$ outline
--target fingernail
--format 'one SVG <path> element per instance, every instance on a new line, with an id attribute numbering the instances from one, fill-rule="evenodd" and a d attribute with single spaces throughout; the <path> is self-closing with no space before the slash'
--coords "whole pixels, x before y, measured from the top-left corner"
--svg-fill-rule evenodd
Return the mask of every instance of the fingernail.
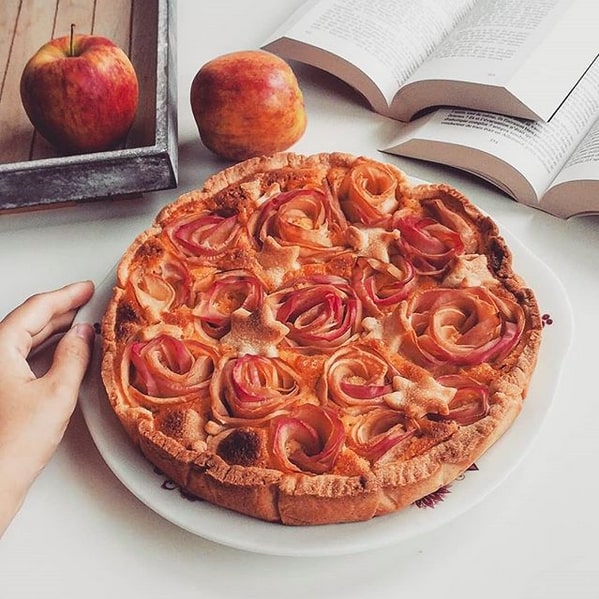
<path id="1" fill-rule="evenodd" d="M 74 332 L 77 336 L 82 338 L 89 342 L 93 340 L 95 336 L 95 331 L 92 325 L 88 323 L 77 323 L 73 328 Z"/>

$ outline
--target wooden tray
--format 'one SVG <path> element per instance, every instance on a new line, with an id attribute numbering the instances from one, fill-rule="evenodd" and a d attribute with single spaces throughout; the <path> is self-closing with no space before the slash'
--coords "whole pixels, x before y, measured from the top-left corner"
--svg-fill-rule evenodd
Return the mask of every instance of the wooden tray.
<path id="1" fill-rule="evenodd" d="M 120 197 L 155 190 L 177 186 L 177 152 L 174 0 L 0 0 L 0 210 L 31 208 L 101 198 Z M 126 51 L 136 70 L 140 86 L 140 98 L 136 119 L 123 148 L 112 151 L 62 157 L 33 129 L 22 106 L 19 89 L 20 77 L 27 60 L 45 43 L 53 38 L 69 34 L 71 22 L 75 24 L 77 33 L 91 33 L 109 38 Z"/>

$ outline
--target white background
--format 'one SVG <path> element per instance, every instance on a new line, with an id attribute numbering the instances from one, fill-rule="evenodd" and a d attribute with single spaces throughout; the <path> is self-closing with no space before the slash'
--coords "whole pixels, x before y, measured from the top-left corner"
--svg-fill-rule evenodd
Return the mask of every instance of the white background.
<path id="1" fill-rule="evenodd" d="M 0 542 L 0 594 L 1 598 L 192 597 L 344 597 L 459 597 L 571 599 L 599 597 L 599 534 L 597 457 L 599 453 L 599 429 L 597 388 L 599 323 L 599 217 L 587 217 L 566 222 L 519 205 L 484 184 L 456 171 L 379 154 L 398 130 L 396 123 L 372 113 L 352 90 L 329 76 L 294 64 L 305 97 L 309 118 L 308 130 L 293 149 L 299 152 L 344 151 L 392 161 L 410 174 L 431 181 L 444 181 L 456 186 L 528 246 L 559 276 L 566 290 L 574 312 L 575 334 L 553 405 L 532 448 L 514 472 L 495 491 L 475 507 L 444 526 L 406 542 L 353 555 L 311 558 L 278 557 L 236 550 L 204 540 L 173 525 L 139 502 L 112 474 L 95 447 L 78 409 L 61 447 L 28 496 L 27 501 Z M 178 66 L 180 166 L 179 189 L 146 195 L 144 199 L 85 205 L 17 215 L 0 215 L 0 270 L 3 282 L 0 304 L 1 315 L 34 292 L 88 277 L 99 283 L 133 237 L 150 223 L 158 209 L 182 192 L 199 186 L 208 175 L 226 165 L 211 155 L 200 143 L 188 101 L 190 82 L 202 63 L 224 52 L 257 47 L 301 2 L 297 0 L 224 0 L 205 2 L 182 0 L 178 4 Z"/>

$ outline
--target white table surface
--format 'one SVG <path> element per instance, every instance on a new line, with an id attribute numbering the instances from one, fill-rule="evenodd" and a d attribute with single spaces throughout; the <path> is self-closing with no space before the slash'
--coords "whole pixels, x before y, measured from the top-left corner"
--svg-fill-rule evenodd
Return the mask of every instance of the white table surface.
<path id="1" fill-rule="evenodd" d="M 599 445 L 597 340 L 599 336 L 599 216 L 564 221 L 522 206 L 473 178 L 452 170 L 380 154 L 398 125 L 369 111 L 357 94 L 328 75 L 294 64 L 310 116 L 307 132 L 293 149 L 299 152 L 344 151 L 392 161 L 414 177 L 454 184 L 541 258 L 563 283 L 574 313 L 574 337 L 552 405 L 538 436 L 519 465 L 500 486 L 470 510 L 440 527 L 404 542 L 351 555 L 294 558 L 246 552 L 214 543 L 176 527 L 139 501 L 118 481 L 95 447 L 78 408 L 60 448 L 33 487 L 24 506 L 0 542 L 0 594 L 1 598 L 192 597 L 435 597 L 449 596 L 499 598 L 599 598 L 599 480 L 597 464 Z M 188 101 L 190 82 L 200 66 L 210 58 L 229 51 L 258 47 L 275 27 L 299 4 L 301 0 L 223 0 L 207 2 L 181 0 L 178 5 L 178 70 L 180 169 L 178 189 L 148 194 L 143 198 L 0 216 L 0 267 L 3 283 L 0 298 L 0 315 L 33 293 L 87 277 L 99 283 L 127 245 L 150 223 L 157 210 L 180 193 L 200 185 L 207 176 L 225 166 L 201 145 Z"/>

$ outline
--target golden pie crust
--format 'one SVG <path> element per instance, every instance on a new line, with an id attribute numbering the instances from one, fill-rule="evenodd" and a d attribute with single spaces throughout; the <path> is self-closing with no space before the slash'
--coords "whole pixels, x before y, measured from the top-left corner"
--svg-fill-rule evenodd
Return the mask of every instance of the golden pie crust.
<path id="1" fill-rule="evenodd" d="M 305 155 L 282 153 L 241 162 L 210 177 L 202 189 L 186 193 L 162 209 L 151 226 L 134 241 L 120 261 L 114 293 L 104 316 L 102 376 L 112 408 L 144 456 L 186 492 L 220 506 L 264 520 L 299 525 L 361 521 L 399 510 L 456 479 L 511 426 L 521 409 L 536 362 L 541 336 L 541 320 L 534 295 L 512 268 L 511 255 L 495 224 L 460 193 L 446 185 L 411 185 L 406 175 L 391 164 L 340 153 Z"/>

